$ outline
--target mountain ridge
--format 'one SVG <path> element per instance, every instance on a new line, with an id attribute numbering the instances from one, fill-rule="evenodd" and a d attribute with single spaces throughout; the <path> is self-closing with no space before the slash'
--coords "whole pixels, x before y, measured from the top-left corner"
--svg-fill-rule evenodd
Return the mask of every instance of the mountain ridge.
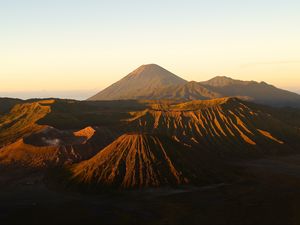
<path id="1" fill-rule="evenodd" d="M 155 64 L 147 64 L 141 66 L 130 73 L 126 76 L 90 98 L 87 100 L 107 100 L 130 99 L 136 99 L 142 96 L 149 94 L 155 90 L 166 86 L 186 83 L 187 81 L 183 79 L 163 68 Z"/>
<path id="2" fill-rule="evenodd" d="M 256 103 L 274 106 L 281 107 L 287 106 L 296 107 L 300 107 L 300 96 L 296 93 L 278 88 L 273 85 L 267 83 L 263 81 L 262 82 L 252 81 L 245 81 L 237 80 L 227 77 L 221 76 L 223 77 L 218 76 L 216 77 L 204 82 L 198 82 L 208 89 L 214 92 L 218 93 L 222 96 L 239 96 L 254 102 Z"/>
<path id="3" fill-rule="evenodd" d="M 300 95 L 296 93 L 278 88 L 265 82 L 247 81 L 238 80 L 225 76 L 217 76 L 207 81 L 202 81 L 198 82 L 194 81 L 189 82 L 155 64 L 147 64 L 141 66 L 123 78 L 97 94 L 88 99 L 89 101 L 106 100 L 121 100 L 130 99 L 153 100 L 159 100 L 163 99 L 187 101 L 192 100 L 200 100 L 211 99 L 221 97 L 240 97 L 244 99 L 258 103 L 279 107 L 283 107 L 287 106 L 292 107 L 300 107 Z"/>

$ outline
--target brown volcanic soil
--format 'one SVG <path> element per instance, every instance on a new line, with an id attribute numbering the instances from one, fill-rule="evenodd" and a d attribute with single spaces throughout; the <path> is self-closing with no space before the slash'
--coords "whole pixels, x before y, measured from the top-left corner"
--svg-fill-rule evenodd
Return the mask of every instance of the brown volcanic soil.
<path id="1" fill-rule="evenodd" d="M 90 127 L 87 127 L 81 130 L 74 132 L 73 134 L 78 137 L 84 137 L 88 140 L 92 138 L 96 131 L 95 129 L 89 126 Z"/>
<path id="2" fill-rule="evenodd" d="M 0 119 L 4 121 L 0 134 L 13 144 L 7 145 L 0 150 L 0 164 L 13 167 L 17 165 L 24 169 L 28 168 L 47 168 L 51 165 L 73 164 L 91 158 L 99 152 L 95 160 L 80 163 L 75 173 L 79 183 L 87 183 L 91 180 L 93 184 L 108 186 L 132 187 L 183 184 L 188 183 L 211 182 L 207 175 L 207 171 L 216 172 L 217 179 L 224 176 L 219 173 L 220 167 L 216 166 L 216 171 L 211 167 L 207 167 L 203 161 L 213 161 L 212 157 L 207 158 L 211 153 L 215 157 L 231 158 L 236 157 L 248 158 L 272 154 L 278 154 L 295 152 L 299 143 L 299 128 L 291 125 L 258 105 L 253 105 L 235 98 L 219 98 L 219 99 L 178 103 L 170 101 L 154 101 L 134 102 L 130 101 L 102 102 L 53 101 L 28 103 L 16 106 L 10 113 Z M 47 126 L 57 124 L 57 120 L 81 129 L 76 131 L 68 129 L 60 130 Z M 17 131 L 13 134 L 11 126 L 5 127 L 6 121 L 12 121 L 12 127 Z M 125 135 L 119 139 L 115 139 L 124 134 L 133 131 L 133 135 Z M 204 173 L 194 168 L 207 169 Z M 87 128 L 81 128 L 83 124 L 88 124 Z M 44 125 L 38 125 L 43 118 Z M 164 151 L 167 157 L 160 157 Z M 137 161 L 135 157 L 143 159 Z"/>
<path id="3" fill-rule="evenodd" d="M 218 153 L 222 155 L 245 155 L 252 154 L 256 155 L 268 153 L 287 152 L 293 151 L 290 145 L 296 148 L 299 138 L 299 128 L 293 127 L 268 113 L 265 112 L 258 107 L 249 107 L 247 102 L 242 101 L 236 98 L 219 98 L 219 99 L 200 101 L 191 101 L 184 103 L 167 105 L 163 104 L 154 104 L 148 109 L 141 111 L 133 112 L 131 118 L 127 120 L 128 126 L 135 130 L 138 128 L 141 132 L 153 133 L 158 135 L 162 134 L 167 135 L 175 140 L 188 146 L 201 147 Z"/>
<path id="4" fill-rule="evenodd" d="M 167 137 L 159 137 L 147 134 L 124 134 L 92 158 L 76 165 L 71 168 L 71 180 L 75 183 L 93 186 L 113 186 L 127 188 L 174 185 L 204 182 L 208 183 L 213 182 L 219 178 L 217 174 L 221 167 L 220 163 L 218 168 L 212 166 L 215 160 L 205 157 L 205 152 L 198 158 L 193 149 L 188 148 L 178 143 L 173 141 Z M 204 161 L 210 159 L 210 164 Z M 196 151 L 198 155 L 200 150 Z"/>
<path id="5" fill-rule="evenodd" d="M 297 115 L 291 119 L 280 115 L 279 111 L 274 112 L 258 105 L 247 103 L 234 98 L 224 98 L 211 101 L 193 101 L 179 104 L 172 102 L 102 102 L 98 103 L 69 101 L 25 104 L 16 106 L 11 113 L 1 117 L 0 132 L 4 140 L 14 142 L 1 149 L 0 153 L 5 155 L 1 160 L 11 160 L 12 165 L 16 163 L 15 159 L 20 159 L 21 170 L 0 170 L 0 224 L 229 224 L 299 224 L 300 197 L 299 154 L 284 157 L 274 156 L 270 157 L 270 153 L 297 152 L 299 144 L 299 129 Z M 26 171 L 27 166 L 43 167 L 45 160 L 53 156 L 53 149 L 60 154 L 61 162 L 65 162 L 74 156 L 81 156 L 72 162 L 83 160 L 87 153 L 94 157 L 71 167 L 75 176 L 71 186 L 78 182 L 84 185 L 100 187 L 107 185 L 127 187 L 144 187 L 167 184 L 186 184 L 175 189 L 169 187 L 129 191 L 108 191 L 101 194 L 87 195 L 57 189 L 57 184 L 46 179 L 42 170 Z M 51 145 L 41 146 L 29 141 L 30 137 L 41 138 L 45 136 L 34 136 L 47 126 L 54 123 L 64 126 L 64 122 L 69 123 L 63 131 L 69 133 L 64 140 L 69 145 L 59 146 Z M 264 156 L 265 158 L 250 161 L 247 152 L 251 152 L 253 156 Z M 41 117 L 47 117 L 48 124 L 38 125 Z M 10 126 L 5 126 L 5 120 L 10 121 L 17 133 L 13 133 Z M 73 138 L 86 142 L 78 145 L 72 145 Z M 217 159 L 217 155 L 228 156 L 221 159 L 231 166 L 225 165 Z M 92 128 L 83 129 L 88 123 L 96 132 L 89 138 Z M 201 186 L 187 186 L 185 177 L 192 184 L 201 184 Z M 56 138 L 60 131 L 56 131 L 48 136 Z M 134 132 L 117 138 L 120 134 L 129 131 Z M 245 159 L 236 158 L 238 154 Z M 61 119 L 58 124 L 55 118 Z M 89 146 L 89 151 L 83 146 Z"/>
<path id="6" fill-rule="evenodd" d="M 296 145 L 299 135 L 297 128 L 292 127 L 273 117 L 269 114 L 256 109 L 252 110 L 246 103 L 236 98 L 220 98 L 220 99 L 201 101 L 193 101 L 177 104 L 156 103 L 151 105 L 148 109 L 131 113 L 131 118 L 126 120 L 128 129 L 135 133 L 123 135 L 91 159 L 80 163 L 71 168 L 71 174 L 73 182 L 84 186 L 109 186 L 127 188 L 187 184 L 210 183 L 209 174 L 217 179 L 225 179 L 225 174 L 232 176 L 230 170 L 222 166 L 220 162 L 214 168 L 203 162 L 214 162 L 213 157 L 208 157 L 208 153 L 214 155 L 215 160 L 219 157 L 229 158 L 238 156 L 245 158 L 262 156 L 268 154 L 277 154 L 290 153 L 294 151 L 290 144 Z M 222 168 L 224 173 L 219 173 Z M 141 133 L 136 134 L 137 130 Z"/>
<path id="7" fill-rule="evenodd" d="M 44 101 L 39 101 L 31 103 L 18 104 L 13 107 L 9 114 L 3 115 L 5 116 L 0 117 L 0 147 L 13 142 L 17 140 L 25 135 L 33 133 L 42 130 L 45 126 L 37 125 L 37 121 L 44 117 L 52 111 L 50 105 L 54 103 L 54 100 L 42 100 Z"/>
<path id="8" fill-rule="evenodd" d="M 16 104 L 24 102 L 22 101 L 24 100 L 13 98 L 1 98 L 0 96 L 0 116 L 5 114 L 9 112 Z"/>
<path id="9" fill-rule="evenodd" d="M 29 169 L 43 169 L 55 166 L 60 166 L 66 164 L 70 164 L 91 158 L 93 156 L 102 148 L 114 140 L 115 136 L 110 130 L 102 128 L 97 131 L 90 127 L 74 132 L 70 131 L 63 131 L 50 127 L 44 127 L 42 130 L 20 139 L 19 140 L 0 149 L 0 164 L 1 168 L 23 168 L 24 170 Z"/>

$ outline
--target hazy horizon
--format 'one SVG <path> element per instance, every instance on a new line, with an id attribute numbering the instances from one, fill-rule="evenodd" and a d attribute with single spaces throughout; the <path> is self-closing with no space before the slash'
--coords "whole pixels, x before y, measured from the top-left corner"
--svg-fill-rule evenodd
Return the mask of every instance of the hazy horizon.
<path id="1" fill-rule="evenodd" d="M 37 95 L 33 97 L 63 97 L 72 96 L 83 99 L 93 91 L 98 92 L 123 77 L 142 64 L 155 63 L 187 80 L 203 81 L 219 75 L 223 75 L 242 80 L 264 81 L 277 87 L 295 92 L 300 93 L 300 30 L 300 2 L 290 0 L 286 1 L 255 0 L 250 2 L 232 0 L 222 1 L 199 1 L 194 0 L 180 1 L 136 1 L 132 0 L 126 1 L 79 1 L 59 0 L 47 1 L 27 0 L 0 1 L 0 64 L 0 96 L 17 97 Z M 74 93 L 74 90 L 79 90 L 80 94 Z"/>
<path id="2" fill-rule="evenodd" d="M 1 92 L 0 90 L 0 98 L 4 97 L 5 98 L 16 98 L 25 100 L 35 98 L 51 98 L 70 99 L 81 100 L 85 100 L 95 94 L 99 90 L 93 90 L 95 91 L 89 90 L 76 90 L 62 91 L 41 90 L 39 91 L 27 91 L 7 92 Z"/>
<path id="3" fill-rule="evenodd" d="M 107 87 L 99 87 L 98 89 L 86 90 L 78 89 L 80 90 L 44 90 L 22 91 L 10 91 L 12 92 L 6 91 L 0 91 L 0 98 L 4 97 L 13 98 L 17 98 L 25 100 L 27 99 L 38 98 L 53 98 L 70 99 L 81 100 L 85 100 L 94 95 L 100 91 L 104 90 Z M 295 93 L 300 94 L 300 90 L 296 88 L 287 88 L 277 87 L 279 88 L 290 91 Z"/>

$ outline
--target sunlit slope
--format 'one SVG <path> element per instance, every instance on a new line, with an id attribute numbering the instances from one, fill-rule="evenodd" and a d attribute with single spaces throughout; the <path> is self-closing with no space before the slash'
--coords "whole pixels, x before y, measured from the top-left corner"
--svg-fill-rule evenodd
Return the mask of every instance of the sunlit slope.
<path id="1" fill-rule="evenodd" d="M 300 119 L 296 117 L 300 112 L 283 109 L 275 109 L 250 103 L 234 98 L 220 98 L 212 100 L 198 100 L 179 103 L 172 101 L 125 101 L 83 102 L 60 100 L 49 102 L 35 102 L 16 105 L 10 113 L 0 118 L 0 144 L 12 143 L 25 135 L 29 135 L 47 126 L 54 127 L 58 129 L 74 131 L 86 128 L 82 133 L 87 136 L 91 136 L 95 127 L 99 127 L 97 133 L 101 132 L 103 137 L 116 137 L 128 132 L 144 132 L 169 136 L 175 140 L 188 145 L 198 145 L 215 148 L 222 148 L 236 146 L 256 147 L 275 146 L 294 146 L 298 143 Z M 271 149 L 265 147 L 265 151 Z"/>
<path id="2" fill-rule="evenodd" d="M 177 104 L 162 102 L 152 103 L 147 109 L 130 113 L 131 118 L 125 120 L 127 133 L 117 139 L 91 159 L 72 166 L 69 171 L 70 175 L 69 179 L 74 184 L 88 188 L 107 187 L 128 188 L 147 187 L 169 185 L 196 184 L 203 182 L 209 182 L 215 179 L 224 180 L 228 176 L 232 175 L 230 168 L 221 163 L 220 159 L 235 157 L 257 157 L 267 154 L 277 154 L 296 152 L 299 146 L 299 128 L 291 126 L 264 111 L 257 105 L 254 109 L 245 102 L 236 98 L 219 98 L 219 99 L 200 101 L 193 101 Z"/>
<path id="3" fill-rule="evenodd" d="M 105 147 L 122 134 L 118 128 L 121 120 L 124 116 L 128 117 L 128 106 L 132 109 L 141 109 L 140 104 L 131 104 L 131 102 L 110 103 L 108 102 L 97 104 L 67 100 L 57 100 L 44 100 L 28 103 L 18 104 L 7 114 L 0 118 L 1 123 L 0 130 L 0 162 L 1 166 L 32 168 L 45 168 L 58 165 L 68 164 L 81 161 L 89 158 L 96 154 L 99 150 Z"/>
<path id="4" fill-rule="evenodd" d="M 73 132 L 71 131 L 63 131 L 50 127 L 45 126 L 43 129 L 20 139 L 13 143 L 5 146 L 0 149 L 0 165 L 11 168 L 20 168 L 29 169 L 27 168 L 35 169 L 39 169 L 70 164 L 91 158 L 93 156 L 98 153 L 98 150 L 106 146 L 113 141 L 116 136 L 106 129 L 99 129 L 95 130 L 91 126 L 78 131 Z"/>
<path id="5" fill-rule="evenodd" d="M 58 100 L 42 100 L 29 103 L 24 103 L 16 105 L 11 111 L 4 116 L 0 117 L 0 162 L 1 166 L 32 168 L 46 168 L 51 166 L 77 162 L 91 157 L 96 154 L 98 150 L 106 146 L 114 140 L 119 135 L 105 127 L 98 127 L 94 128 L 90 126 L 83 128 L 84 123 L 75 123 L 73 122 L 81 119 L 74 119 L 74 101 Z M 70 129 L 62 130 L 54 128 L 52 124 L 64 124 L 63 118 L 66 124 L 73 124 L 76 129 Z M 41 121 L 48 116 L 50 116 L 49 124 L 45 123 L 41 125 Z M 89 106 L 85 105 L 85 109 L 90 112 L 93 112 L 93 106 Z M 57 121 L 56 113 L 63 116 Z M 82 110 L 78 107 L 77 112 Z M 55 114 L 53 117 L 49 115 Z"/>
<path id="6" fill-rule="evenodd" d="M 185 101 L 192 100 L 201 100 L 212 99 L 216 98 L 221 97 L 221 95 L 208 89 L 200 84 L 194 81 L 186 83 L 183 84 L 173 85 L 159 89 L 156 90 L 149 94 L 145 96 L 141 96 L 140 99 L 168 99 L 187 100 Z"/>
<path id="7" fill-rule="evenodd" d="M 89 160 L 85 161 L 73 166 L 70 171 L 71 175 L 70 180 L 79 185 L 94 187 L 100 186 L 104 187 L 109 186 L 125 188 L 145 187 L 171 185 L 175 185 L 213 181 L 217 180 L 216 174 L 220 173 L 220 164 L 212 169 L 215 160 L 210 160 L 204 155 L 195 158 L 196 154 L 182 145 L 173 141 L 167 137 L 144 134 L 131 133 L 123 135 L 116 140 Z"/>
<path id="8" fill-rule="evenodd" d="M 146 110 L 132 113 L 132 118 L 127 120 L 128 124 L 133 130 L 138 128 L 140 132 L 168 135 L 178 142 L 183 143 L 189 146 L 204 146 L 212 150 L 220 152 L 220 154 L 226 154 L 227 151 L 234 152 L 241 154 L 245 153 L 247 148 L 253 148 L 258 149 L 262 152 L 275 152 L 285 146 L 288 150 L 290 145 L 297 145 L 299 136 L 299 130 L 258 109 L 252 109 L 244 102 L 236 98 L 222 98 L 220 99 L 201 101 L 194 101 L 173 105 L 161 105 L 157 104 Z"/>
<path id="9" fill-rule="evenodd" d="M 0 98 L 0 116 L 5 114 L 9 112 L 15 105 L 24 102 L 20 99 L 10 98 Z"/>
<path id="10" fill-rule="evenodd" d="M 120 80 L 111 85 L 97 94 L 88 99 L 93 101 L 106 100 L 122 100 L 126 99 L 159 100 L 198 100 L 213 99 L 221 97 L 239 97 L 256 103 L 269 105 L 272 106 L 279 106 L 300 107 L 300 95 L 289 91 L 283 90 L 272 85 L 262 82 L 236 80 L 229 77 L 219 76 L 213 78 L 207 81 L 199 82 L 193 81 L 189 82 L 181 78 L 161 67 L 154 64 L 149 64 L 147 65 L 143 65 L 138 68 Z"/>
<path id="11" fill-rule="evenodd" d="M 70 164 L 88 159 L 101 151 L 123 134 L 130 132 L 145 135 L 151 135 L 157 138 L 165 137 L 173 142 L 169 146 L 178 144 L 201 154 L 205 152 L 216 153 L 216 156 L 239 156 L 246 157 L 250 154 L 256 156 L 263 154 L 292 152 L 299 150 L 300 124 L 297 110 L 275 109 L 246 102 L 236 98 L 220 98 L 212 100 L 200 100 L 177 103 L 173 101 L 126 101 L 84 102 L 61 100 L 38 101 L 16 105 L 11 112 L 0 118 L 0 138 L 1 142 L 0 157 L 1 164 L 10 165 L 14 164 L 40 167 L 51 165 L 57 165 Z"/>
<path id="12" fill-rule="evenodd" d="M 44 117 L 51 112 L 51 105 L 55 101 L 51 100 L 46 100 L 42 101 L 38 101 L 33 103 L 29 103 L 19 104 L 15 105 L 9 113 L 1 117 L 0 118 L 0 147 L 8 143 L 15 141 L 26 134 L 32 133 L 37 131 L 43 128 L 45 126 L 37 125 L 37 121 Z"/>

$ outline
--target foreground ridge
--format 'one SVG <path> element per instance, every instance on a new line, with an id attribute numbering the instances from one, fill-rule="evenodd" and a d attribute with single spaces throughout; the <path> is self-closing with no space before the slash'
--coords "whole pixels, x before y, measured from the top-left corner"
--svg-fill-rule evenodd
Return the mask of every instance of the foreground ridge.
<path id="1" fill-rule="evenodd" d="M 205 168 L 209 166 L 204 162 L 201 166 L 193 159 L 194 153 L 182 145 L 175 142 L 165 137 L 158 137 L 154 135 L 134 133 L 124 134 L 111 144 L 104 149 L 91 159 L 75 165 L 71 169 L 71 180 L 78 184 L 92 186 L 112 186 L 124 188 L 149 187 L 195 183 L 208 178 L 204 176 L 201 177 Z"/>

